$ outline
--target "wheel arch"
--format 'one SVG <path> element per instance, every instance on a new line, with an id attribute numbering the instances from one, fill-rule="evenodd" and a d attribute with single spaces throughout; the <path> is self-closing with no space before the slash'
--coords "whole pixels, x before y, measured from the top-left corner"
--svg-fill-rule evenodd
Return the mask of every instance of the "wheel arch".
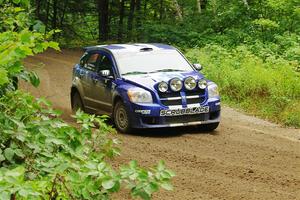
<path id="1" fill-rule="evenodd" d="M 113 109 L 118 101 L 119 101 L 123 102 L 123 98 L 118 94 L 115 94 L 113 98 L 113 105 L 112 103 L 113 107 Z"/>

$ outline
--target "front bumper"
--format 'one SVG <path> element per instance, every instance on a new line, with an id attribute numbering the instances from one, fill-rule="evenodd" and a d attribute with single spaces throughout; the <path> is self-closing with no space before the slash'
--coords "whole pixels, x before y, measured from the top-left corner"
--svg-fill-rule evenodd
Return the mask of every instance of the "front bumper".
<path id="1" fill-rule="evenodd" d="M 159 104 L 134 104 L 127 101 L 127 106 L 131 121 L 131 126 L 134 128 L 158 128 L 169 127 L 188 126 L 205 124 L 216 123 L 220 122 L 220 110 L 221 112 L 220 99 L 218 98 L 210 99 L 200 106 L 210 106 L 209 107 L 209 113 L 197 114 L 191 115 L 169 116 L 160 116 L 160 111 L 164 109 L 168 109 L 168 108 Z M 189 107 L 196 107 L 201 105 L 200 104 L 196 105 L 189 105 Z M 169 108 L 169 109 L 173 109 L 174 108 Z"/>

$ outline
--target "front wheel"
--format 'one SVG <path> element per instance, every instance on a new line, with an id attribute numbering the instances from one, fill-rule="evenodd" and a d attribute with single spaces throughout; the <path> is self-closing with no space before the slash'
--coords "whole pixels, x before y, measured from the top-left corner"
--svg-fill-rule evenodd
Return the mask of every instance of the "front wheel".
<path id="1" fill-rule="evenodd" d="M 72 108 L 72 112 L 75 113 L 79 110 L 84 111 L 84 106 L 82 102 L 81 98 L 78 92 L 75 92 L 72 96 L 72 101 L 71 99 L 72 105 L 71 104 Z"/>
<path id="2" fill-rule="evenodd" d="M 219 125 L 219 122 L 216 123 L 206 124 L 204 124 L 199 126 L 200 129 L 206 132 L 211 132 L 215 130 Z"/>
<path id="3" fill-rule="evenodd" d="M 125 133 L 129 133 L 132 129 L 130 124 L 130 118 L 126 109 L 125 105 L 120 101 L 118 101 L 114 107 L 114 111 L 113 116 L 115 125 L 117 129 L 121 132 Z"/>

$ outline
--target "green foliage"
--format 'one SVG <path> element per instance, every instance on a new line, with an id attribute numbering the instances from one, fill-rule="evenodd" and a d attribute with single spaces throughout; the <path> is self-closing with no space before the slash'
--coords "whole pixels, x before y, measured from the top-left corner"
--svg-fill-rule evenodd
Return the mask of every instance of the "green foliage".
<path id="1" fill-rule="evenodd" d="M 0 91 L 0 95 L 4 93 L 5 91 L 14 89 L 13 80 L 14 77 L 18 77 L 24 80 L 29 81 L 35 86 L 38 86 L 39 80 L 35 73 L 26 71 L 22 63 L 22 60 L 27 57 L 42 52 L 48 48 L 53 48 L 57 50 L 59 49 L 58 44 L 54 42 L 48 42 L 52 35 L 53 35 L 54 31 L 44 34 L 42 25 L 37 26 L 41 22 L 32 20 L 27 9 L 28 5 L 28 1 L 22 0 L 24 1 L 14 1 L 15 4 L 17 2 L 26 7 L 14 7 L 9 1 L 4 1 L 6 2 L 3 7 L 0 8 L 1 17 L 0 18 L 1 23 L 0 30 L 3 30 L 0 34 L 0 87 L 2 88 Z M 33 24 L 33 31 L 29 30 L 30 25 Z"/>
<path id="2" fill-rule="evenodd" d="M 116 131 L 105 123 L 106 117 L 99 117 L 78 111 L 74 117 L 77 123 L 75 127 L 68 124 L 59 118 L 60 112 L 52 109 L 51 104 L 43 98 L 37 99 L 29 94 L 17 90 L 15 86 L 16 77 L 29 81 L 33 86 L 38 86 L 40 82 L 36 73 L 27 71 L 22 64 L 23 59 L 41 52 L 49 48 L 59 49 L 57 43 L 50 41 L 51 37 L 56 31 L 45 33 L 45 29 L 41 23 L 30 19 L 29 1 L 23 0 L 5 1 L 0 1 L 1 11 L 0 40 L 0 199 L 109 199 L 111 194 L 119 191 L 123 184 L 129 187 L 133 196 L 148 199 L 161 188 L 171 190 L 170 180 L 175 174 L 166 168 L 163 162 L 148 170 L 139 167 L 135 161 L 116 169 L 108 162 L 121 153 L 118 147 L 119 141 L 111 136 Z M 18 4 L 23 7 L 14 7 Z"/>
<path id="3" fill-rule="evenodd" d="M 217 1 L 201 1 L 204 7 L 201 13 L 195 13 L 195 1 L 179 1 L 182 8 L 185 12 L 183 21 L 177 21 L 171 16 L 164 18 L 163 21 L 156 21 L 150 18 L 144 22 L 142 38 L 147 42 L 160 42 L 174 44 L 181 47 L 202 47 L 208 44 L 216 44 L 232 48 L 241 44 L 254 45 L 258 43 L 263 43 L 263 47 L 275 45 L 279 47 L 275 52 L 285 53 L 287 46 L 282 50 L 277 44 L 284 43 L 286 38 L 299 37 L 300 24 L 299 5 L 294 0 L 280 0 L 273 1 L 269 0 L 257 1 L 229 1 L 219 0 Z M 299 40 L 294 40 L 299 47 Z M 245 2 L 249 2 L 245 6 Z"/>
<path id="4" fill-rule="evenodd" d="M 277 23 L 269 19 L 265 19 L 261 18 L 262 19 L 257 19 L 253 21 L 253 23 L 260 26 L 264 28 L 278 28 L 279 26 Z"/>
<path id="5" fill-rule="evenodd" d="M 1 131 L 0 156 L 0 183 L 1 187 L 0 192 L 0 196 L 15 195 L 19 199 L 27 199 L 32 198 L 43 199 L 47 198 L 54 199 L 108 199 L 111 193 L 119 191 L 122 183 L 125 183 L 131 190 L 133 196 L 138 196 L 144 199 L 150 199 L 153 192 L 158 191 L 159 187 L 170 189 L 169 182 L 174 175 L 171 171 L 167 170 L 162 162 L 152 169 L 146 170 L 139 167 L 134 160 L 127 166 L 122 166 L 119 172 L 111 166 L 107 161 L 120 153 L 119 149 L 115 146 L 120 142 L 107 135 L 116 132 L 112 128 L 105 123 L 106 118 L 93 116 L 84 113 L 79 111 L 74 116 L 80 126 L 79 128 L 72 127 L 59 119 L 59 113 L 51 108 L 49 103 L 42 99 L 34 99 L 31 95 L 17 91 L 8 93 L 0 99 L 0 127 Z"/>
<path id="6" fill-rule="evenodd" d="M 131 190 L 133 196 L 136 197 L 141 197 L 144 199 L 151 199 L 152 192 L 153 193 L 158 191 L 160 187 L 166 190 L 173 190 L 172 186 L 169 182 L 171 178 L 175 176 L 175 174 L 171 171 L 165 168 L 165 163 L 161 160 L 156 167 L 151 170 L 153 171 L 147 171 L 139 167 L 138 166 L 136 161 L 130 161 L 129 166 L 125 166 L 121 167 L 121 177 L 124 178 L 128 188 Z"/>
<path id="7" fill-rule="evenodd" d="M 229 51 L 219 46 L 214 45 L 199 49 L 188 50 L 187 56 L 202 63 L 205 67 L 204 73 L 211 79 L 215 81 L 219 84 L 223 100 L 233 104 L 244 108 L 250 112 L 259 115 L 277 122 L 282 122 L 289 125 L 300 127 L 300 108 L 300 81 L 299 83 L 300 73 L 295 70 L 299 68 L 299 61 L 288 61 L 282 58 L 271 55 L 263 59 L 255 55 L 245 46 L 241 46 Z"/>

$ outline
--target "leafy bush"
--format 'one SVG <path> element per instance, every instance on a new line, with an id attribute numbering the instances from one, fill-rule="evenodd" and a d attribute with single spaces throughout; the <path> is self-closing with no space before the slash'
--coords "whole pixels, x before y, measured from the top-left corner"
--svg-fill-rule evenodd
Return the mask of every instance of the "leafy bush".
<path id="1" fill-rule="evenodd" d="M 92 116 L 79 111 L 74 116 L 80 126 L 79 128 L 75 128 L 67 124 L 57 117 L 59 112 L 52 110 L 48 102 L 42 99 L 34 99 L 31 95 L 17 91 L 8 93 L 0 99 L 0 127 L 1 131 L 0 154 L 0 195 L 1 199 L 8 199 L 12 196 L 18 199 L 95 199 L 108 199 L 111 193 L 118 192 L 122 183 L 128 186 L 133 196 L 138 196 L 144 199 L 150 199 L 152 193 L 158 191 L 159 186 L 169 190 L 173 187 L 168 183 L 174 175 L 171 171 L 166 169 L 164 163 L 160 162 L 157 166 L 149 170 L 142 169 L 138 166 L 136 161 L 131 161 L 128 166 L 122 166 L 119 170 L 115 169 L 109 164 L 109 159 L 121 153 L 116 146 L 120 141 L 107 136 L 115 131 L 104 122 L 106 118 L 100 117 Z"/>
<path id="2" fill-rule="evenodd" d="M 226 49 L 216 45 L 209 45 L 201 49 L 192 49 L 187 51 L 187 56 L 195 61 L 198 61 L 204 65 L 204 73 L 211 79 L 219 84 L 221 93 L 224 100 L 244 108 L 250 112 L 277 122 L 282 122 L 288 125 L 292 125 L 298 127 L 300 126 L 299 108 L 300 102 L 300 73 L 295 70 L 299 68 L 299 61 L 288 61 L 280 57 L 270 55 L 264 59 L 255 55 L 245 46 L 240 46 L 231 50 Z"/>
<path id="3" fill-rule="evenodd" d="M 108 162 L 121 152 L 116 145 L 120 142 L 111 136 L 116 131 L 104 122 L 106 118 L 87 114 L 78 111 L 74 117 L 78 121 L 75 127 L 66 123 L 59 118 L 60 112 L 52 109 L 50 103 L 43 99 L 37 99 L 29 94 L 19 91 L 15 86 L 16 77 L 29 81 L 35 86 L 39 86 L 39 79 L 35 73 L 26 71 L 22 63 L 23 58 L 45 51 L 49 46 L 58 50 L 58 44 L 49 40 L 54 32 L 45 33 L 45 29 L 41 23 L 30 18 L 29 5 L 27 0 L 17 0 L 11 1 L 5 0 L 0 2 L 1 7 L 0 42 L 0 199 L 99 199 L 109 199 L 111 193 L 118 192 L 123 184 L 130 189 L 132 196 L 150 200 L 153 193 L 161 188 L 171 190 L 170 180 L 175 174 L 166 168 L 163 161 L 159 162 L 157 166 L 147 170 L 138 166 L 136 161 L 132 161 L 128 164 L 116 169 Z M 22 7 L 15 7 L 19 2 Z"/>

